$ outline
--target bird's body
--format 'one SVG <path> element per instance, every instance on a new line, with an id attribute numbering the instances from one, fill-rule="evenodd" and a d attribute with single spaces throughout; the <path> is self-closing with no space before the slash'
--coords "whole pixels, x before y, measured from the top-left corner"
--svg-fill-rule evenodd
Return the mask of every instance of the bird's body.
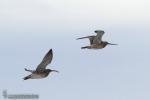
<path id="1" fill-rule="evenodd" d="M 24 80 L 31 79 L 39 79 L 44 78 L 48 76 L 50 72 L 57 72 L 59 71 L 48 69 L 46 69 L 46 66 L 51 63 L 52 57 L 53 59 L 53 53 L 51 48 L 49 51 L 45 56 L 42 61 L 38 66 L 36 70 L 31 70 L 25 69 L 25 71 L 28 71 L 32 73 L 33 74 L 27 75 L 29 76 L 24 77 Z"/>
<path id="2" fill-rule="evenodd" d="M 87 49 L 85 48 L 90 49 L 101 49 L 105 47 L 106 47 L 107 43 L 106 42 L 102 42 L 97 44 L 91 44 L 90 46 L 80 47 L 83 49 Z"/>
<path id="3" fill-rule="evenodd" d="M 43 70 L 39 71 L 33 71 L 32 74 L 29 75 L 24 78 L 24 80 L 31 79 L 39 79 L 47 77 L 49 75 L 50 71 L 49 69 L 44 69 L 46 70 L 41 71 Z"/>
<path id="4" fill-rule="evenodd" d="M 78 38 L 78 39 L 82 39 L 87 38 L 90 40 L 90 45 L 89 46 L 81 47 L 81 49 L 87 49 L 85 48 L 90 49 L 100 49 L 105 48 L 108 44 L 111 45 L 116 45 L 118 44 L 113 44 L 109 43 L 106 41 L 102 41 L 102 36 L 103 36 L 105 32 L 101 30 L 97 30 L 94 32 L 98 35 L 94 36 L 90 36 Z"/>

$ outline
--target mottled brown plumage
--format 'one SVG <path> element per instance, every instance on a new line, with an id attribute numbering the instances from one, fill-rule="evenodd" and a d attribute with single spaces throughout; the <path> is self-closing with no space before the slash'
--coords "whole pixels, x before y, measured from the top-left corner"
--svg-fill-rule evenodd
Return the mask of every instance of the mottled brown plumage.
<path id="1" fill-rule="evenodd" d="M 46 69 L 46 66 L 51 63 L 53 56 L 53 52 L 51 48 L 49 51 L 45 56 L 42 61 L 38 66 L 36 69 L 37 70 L 29 70 L 25 68 L 25 72 L 26 71 L 33 73 L 29 75 L 25 77 L 24 76 L 24 80 L 31 79 L 35 79 L 44 78 L 48 76 L 50 72 L 59 72 L 56 70 Z"/>
<path id="2" fill-rule="evenodd" d="M 81 49 L 87 49 L 85 48 L 90 49 L 100 49 L 104 48 L 108 45 L 116 45 L 118 44 L 113 44 L 109 43 L 106 41 L 102 41 L 102 36 L 103 36 L 105 32 L 101 30 L 97 30 L 94 32 L 98 35 L 94 36 L 88 36 L 79 38 L 76 40 L 81 39 L 88 38 L 90 41 L 90 45 L 89 46 L 81 47 Z"/>

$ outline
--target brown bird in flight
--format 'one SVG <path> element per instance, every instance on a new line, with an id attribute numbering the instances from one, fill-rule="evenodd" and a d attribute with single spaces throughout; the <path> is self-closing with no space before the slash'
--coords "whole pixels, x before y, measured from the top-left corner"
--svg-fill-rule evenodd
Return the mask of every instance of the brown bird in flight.
<path id="1" fill-rule="evenodd" d="M 50 49 L 43 59 L 41 63 L 37 66 L 36 70 L 29 70 L 25 68 L 25 72 L 26 71 L 33 73 L 23 78 L 24 80 L 31 79 L 39 79 L 44 78 L 48 76 L 50 72 L 59 72 L 56 70 L 46 69 L 46 66 L 51 63 L 53 57 L 53 53 L 52 49 Z"/>
<path id="2" fill-rule="evenodd" d="M 107 46 L 108 45 L 116 45 L 118 44 L 113 44 L 106 41 L 102 41 L 102 36 L 103 36 L 105 32 L 102 30 L 95 30 L 95 33 L 98 35 L 94 36 L 89 36 L 78 38 L 77 39 L 77 40 L 80 39 L 88 38 L 90 41 L 90 45 L 89 46 L 81 47 L 81 49 L 86 49 L 84 48 L 91 49 L 101 49 Z"/>

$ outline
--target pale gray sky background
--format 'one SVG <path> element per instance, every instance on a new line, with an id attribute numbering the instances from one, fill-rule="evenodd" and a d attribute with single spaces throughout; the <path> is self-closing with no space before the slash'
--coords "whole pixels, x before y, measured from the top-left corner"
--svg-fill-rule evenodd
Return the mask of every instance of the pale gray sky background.
<path id="1" fill-rule="evenodd" d="M 150 0 L 0 0 L 0 58 L 1 62 L 0 79 L 0 91 L 7 89 L 8 93 L 18 94 L 29 93 L 40 94 L 40 100 L 48 100 L 46 99 L 55 100 L 150 100 L 150 33 Z M 45 54 L 50 48 L 53 48 L 54 54 L 54 58 L 51 64 L 47 67 L 61 71 L 59 74 L 53 73 L 44 79 L 38 80 L 31 80 L 25 81 L 21 79 L 30 73 L 24 71 L 24 68 L 35 69 L 42 59 Z M 80 47 L 90 44 L 88 40 L 76 40 L 76 38 L 88 35 L 92 35 L 94 30 L 103 29 L 106 33 L 102 39 L 110 42 L 120 44 L 117 46 L 109 46 L 101 50 L 81 50 Z M 0 100 L 4 99 L 1 93 Z"/>

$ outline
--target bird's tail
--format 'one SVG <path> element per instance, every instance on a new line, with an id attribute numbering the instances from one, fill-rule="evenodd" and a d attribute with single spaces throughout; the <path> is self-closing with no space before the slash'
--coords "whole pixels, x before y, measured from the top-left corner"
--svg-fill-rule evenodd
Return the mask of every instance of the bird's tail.
<path id="1" fill-rule="evenodd" d="M 27 76 L 22 79 L 26 80 L 31 78 L 31 75 Z"/>
<path id="2" fill-rule="evenodd" d="M 81 47 L 81 49 L 86 49 L 90 47 L 88 46 L 84 46 L 86 47 Z"/>

